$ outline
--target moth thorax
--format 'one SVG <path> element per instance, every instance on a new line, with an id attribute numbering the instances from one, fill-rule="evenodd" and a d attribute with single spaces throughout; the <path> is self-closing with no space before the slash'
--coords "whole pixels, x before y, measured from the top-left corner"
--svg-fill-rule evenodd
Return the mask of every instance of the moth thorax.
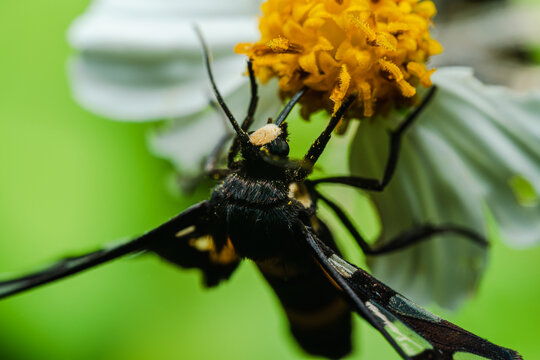
<path id="1" fill-rule="evenodd" d="M 250 142 L 254 145 L 258 146 L 262 146 L 267 144 L 275 140 L 278 136 L 282 134 L 282 130 L 278 126 L 274 124 L 268 124 L 253 132 L 250 136 Z"/>

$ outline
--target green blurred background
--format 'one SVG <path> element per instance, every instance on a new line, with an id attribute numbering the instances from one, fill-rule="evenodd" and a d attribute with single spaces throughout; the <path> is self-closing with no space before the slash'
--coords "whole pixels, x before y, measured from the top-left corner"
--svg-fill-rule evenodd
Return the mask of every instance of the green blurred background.
<path id="1" fill-rule="evenodd" d="M 87 7 L 89 0 L 50 1 L 4 0 L 0 3 L 0 82 L 0 273 L 30 269 L 71 251 L 92 248 L 109 241 L 144 232 L 208 195 L 206 188 L 191 197 L 173 198 L 165 185 L 172 171 L 167 163 L 148 154 L 144 138 L 150 125 L 116 123 L 93 115 L 80 108 L 71 98 L 66 75 L 66 61 L 71 52 L 64 36 L 71 21 Z M 0 360 L 123 359 L 294 359 L 307 358 L 289 336 L 284 316 L 273 293 L 250 263 L 244 263 L 230 281 L 213 290 L 203 290 L 196 271 L 180 271 L 151 256 L 141 256 L 134 259 L 124 259 L 70 279 L 0 302 Z M 498 344 L 519 350 L 526 360 L 540 358 L 540 305 L 540 248 L 518 251 L 510 249 L 494 238 L 489 267 L 477 295 L 455 314 L 436 311 L 461 326 Z M 398 359 L 383 338 L 358 318 L 356 322 L 354 359 Z M 351 213 L 364 215 L 358 222 L 372 236 L 377 230 L 377 223 L 366 201 L 355 200 Z M 302 152 L 317 129 L 313 125 L 294 143 L 297 153 Z M 362 255 L 349 245 L 348 254 L 353 261 L 362 264 Z M 340 159 L 345 164 L 345 156 L 334 151 L 325 159 Z M 302 125 L 296 124 L 292 131 L 298 134 Z"/>

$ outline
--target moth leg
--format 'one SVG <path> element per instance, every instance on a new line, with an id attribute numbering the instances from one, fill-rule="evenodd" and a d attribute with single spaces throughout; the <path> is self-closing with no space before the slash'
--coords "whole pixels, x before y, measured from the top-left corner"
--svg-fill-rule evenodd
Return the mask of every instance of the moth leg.
<path id="1" fill-rule="evenodd" d="M 401 250 L 408 247 L 429 239 L 436 235 L 445 234 L 454 234 L 464 236 L 462 237 L 482 247 L 488 247 L 489 245 L 486 239 L 479 234 L 466 228 L 453 225 L 438 225 L 424 224 L 424 225 L 407 230 L 390 239 L 389 241 L 372 249 L 370 255 L 381 255 L 390 253 Z"/>
<path id="2" fill-rule="evenodd" d="M 248 60 L 247 66 L 250 82 L 251 96 L 246 117 L 244 119 L 241 125 L 241 130 L 248 131 L 254 121 L 254 117 L 256 110 L 259 98 L 258 93 L 258 87 L 253 69 L 253 65 L 251 60 Z M 236 136 L 229 150 L 228 157 L 228 167 L 230 168 L 234 162 L 234 160 L 240 149 L 240 142 L 237 136 Z"/>
<path id="3" fill-rule="evenodd" d="M 226 145 L 231 138 L 233 134 L 229 133 L 223 135 L 210 154 L 206 160 L 204 167 L 205 173 L 211 178 L 217 180 L 222 180 L 230 173 L 230 169 L 224 168 L 218 168 L 218 163 L 222 155 L 224 149 Z"/>
<path id="4" fill-rule="evenodd" d="M 303 96 L 309 89 L 308 87 L 304 86 L 304 87 L 294 94 L 288 102 L 281 111 L 276 118 L 274 122 L 277 126 L 281 126 L 281 125 L 286 119 L 296 104 Z"/>
<path id="5" fill-rule="evenodd" d="M 304 157 L 303 161 L 303 165 L 296 170 L 294 176 L 299 182 L 312 172 L 313 167 L 324 150 L 331 137 L 331 135 L 345 113 L 356 99 L 358 93 L 354 93 L 349 95 L 336 112 L 331 118 L 326 128 L 313 143 Z"/>
<path id="6" fill-rule="evenodd" d="M 312 184 L 327 183 L 335 183 L 347 185 L 370 191 L 382 191 L 388 184 L 394 175 L 397 164 L 402 137 L 405 131 L 412 125 L 414 121 L 430 101 L 433 97 L 436 91 L 436 87 L 433 86 L 417 108 L 400 124 L 397 129 L 389 131 L 390 140 L 389 145 L 389 154 L 382 180 L 355 176 L 349 176 L 331 177 L 312 180 Z"/>
<path id="7" fill-rule="evenodd" d="M 435 235 L 446 234 L 456 234 L 483 247 L 487 247 L 489 245 L 486 239 L 477 233 L 466 228 L 453 225 L 437 225 L 425 224 L 403 232 L 392 238 L 387 242 L 378 246 L 374 247 L 366 242 L 365 240 L 357 230 L 343 210 L 334 202 L 318 192 L 315 192 L 317 197 L 323 201 L 329 206 L 356 241 L 366 255 L 382 255 L 398 251 L 431 238 Z"/>

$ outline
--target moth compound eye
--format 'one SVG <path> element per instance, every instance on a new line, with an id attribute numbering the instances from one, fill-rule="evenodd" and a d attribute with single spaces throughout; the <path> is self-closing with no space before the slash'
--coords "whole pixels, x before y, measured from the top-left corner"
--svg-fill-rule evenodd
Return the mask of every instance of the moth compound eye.
<path id="1" fill-rule="evenodd" d="M 284 157 L 288 156 L 289 152 L 289 146 L 286 140 L 285 140 L 281 138 L 278 138 L 273 141 L 269 143 L 266 147 L 271 154 L 274 155 L 281 157 Z"/>

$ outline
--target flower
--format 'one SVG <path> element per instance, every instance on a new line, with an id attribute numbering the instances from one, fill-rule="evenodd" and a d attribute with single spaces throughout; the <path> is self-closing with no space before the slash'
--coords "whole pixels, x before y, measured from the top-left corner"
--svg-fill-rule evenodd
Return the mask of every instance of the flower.
<path id="1" fill-rule="evenodd" d="M 247 110 L 242 94 L 249 93 L 247 78 L 243 77 L 247 60 L 234 54 L 233 48 L 239 38 L 256 38 L 256 21 L 252 16 L 257 10 L 259 2 L 251 0 L 237 0 L 219 3 L 210 0 L 194 1 L 141 0 L 137 1 L 109 0 L 95 0 L 86 12 L 74 21 L 68 32 L 69 43 L 79 52 L 69 63 L 71 87 L 76 101 L 90 111 L 110 119 L 122 121 L 151 121 L 167 119 L 175 119 L 149 135 L 149 146 L 155 154 L 170 160 L 184 178 L 198 177 L 201 172 L 201 163 L 224 133 L 220 113 L 211 109 L 209 105 L 213 98 L 201 57 L 201 47 L 193 28 L 195 22 L 201 28 L 210 47 L 213 51 L 213 66 L 216 79 L 225 98 L 234 113 L 241 119 Z M 275 89 L 270 86 L 263 90 L 264 99 L 258 109 L 256 118 L 263 122 L 278 112 L 280 106 Z"/>
<path id="2" fill-rule="evenodd" d="M 429 57 L 442 51 L 440 44 L 429 36 L 429 25 L 436 11 L 432 1 L 398 0 L 372 1 L 368 0 L 327 0 L 323 1 L 287 0 L 270 0 L 262 5 L 263 16 L 260 21 L 261 40 L 253 44 L 246 43 L 238 44 L 235 51 L 249 55 L 254 64 L 254 69 L 260 80 L 264 82 L 274 76 L 278 77 L 281 91 L 287 96 L 291 96 L 305 86 L 318 92 L 299 101 L 304 106 L 303 115 L 307 116 L 321 108 L 336 111 L 342 103 L 345 97 L 356 91 L 360 96 L 358 116 L 371 117 L 381 109 L 413 97 L 416 93 L 415 87 L 419 83 L 426 87 L 431 86 L 430 77 L 434 70 L 427 70 L 425 64 Z"/>
<path id="3" fill-rule="evenodd" d="M 150 135 L 151 148 L 157 154 L 171 160 L 182 174 L 197 176 L 201 173 L 201 162 L 224 132 L 218 114 L 207 105 L 212 96 L 207 89 L 208 81 L 200 62 L 200 49 L 190 25 L 196 18 L 213 49 L 216 76 L 228 103 L 235 113 L 243 115 L 248 85 L 241 75 L 245 70 L 245 60 L 232 54 L 232 43 L 251 40 L 254 23 L 247 20 L 250 11 L 256 12 L 252 2 L 237 0 L 222 7 L 211 1 L 176 3 L 149 1 L 127 2 L 104 0 L 96 3 L 70 29 L 71 44 L 81 52 L 71 63 L 72 86 L 77 100 L 91 111 L 117 120 L 146 121 L 172 117 L 177 118 Z M 474 79 L 469 69 L 441 69 L 432 76 L 440 91 L 404 139 L 397 172 L 389 187 L 382 193 L 370 194 L 379 212 L 383 226 L 380 243 L 410 226 L 429 222 L 454 222 L 485 234 L 485 209 L 489 208 L 509 243 L 524 246 L 536 243 L 540 238 L 538 223 L 538 153 L 534 144 L 539 144 L 538 95 L 519 96 L 505 89 L 485 86 Z M 427 302 L 433 300 L 446 307 L 455 307 L 476 288 L 486 263 L 486 251 L 457 238 L 447 236 L 418 245 L 404 253 L 369 259 L 374 274 L 417 300 Z M 413 102 L 403 96 L 395 77 L 391 81 L 383 77 L 368 79 L 394 87 L 384 106 L 380 96 L 364 99 L 362 90 L 357 116 L 362 117 L 370 115 L 369 107 L 377 97 L 371 118 L 386 121 L 362 121 L 358 127 L 350 153 L 350 168 L 354 174 L 379 176 L 378 170 L 385 163 L 386 139 L 381 132 L 394 123 L 386 108 L 396 99 L 399 105 Z M 314 96 L 303 104 L 305 117 L 314 109 L 324 107 L 330 110 L 356 86 L 352 64 L 333 67 L 333 76 L 325 79 L 333 85 L 325 91 L 310 91 Z M 300 51 L 309 47 L 283 35 L 256 43 L 263 49 L 258 69 L 259 78 L 272 75 L 272 62 L 266 71 L 263 59 L 282 57 L 300 65 Z M 412 67 L 383 62 L 374 66 L 398 67 L 406 84 L 428 86 L 431 74 L 422 61 Z M 281 104 L 277 97 L 277 87 L 263 86 L 257 118 L 262 121 L 276 113 Z M 336 171 L 341 154 L 330 151 L 334 158 L 326 172 Z M 349 6 L 353 0 L 341 3 L 318 1 L 331 6 Z M 369 46 L 378 53 L 390 52 L 385 46 Z M 325 50 L 312 50 L 313 54 L 324 57 Z M 230 36 L 219 37 L 226 27 Z M 250 47 L 242 44 L 237 49 L 248 51 Z M 396 2 L 379 0 L 380 6 Z M 402 1 L 414 5 L 430 2 Z M 272 52 L 285 50 L 290 53 L 277 55 Z M 232 20 L 237 20 L 235 26 L 227 23 Z M 234 17 L 232 11 L 243 11 Z M 386 35 L 379 35 L 381 44 Z M 439 48 L 431 38 L 428 42 Z"/>
<path id="4" fill-rule="evenodd" d="M 540 208 L 538 197 L 540 190 L 540 150 L 536 144 L 540 143 L 540 96 L 536 93 L 520 96 L 506 89 L 486 86 L 475 80 L 470 69 L 444 68 L 432 76 L 440 91 L 407 134 L 403 142 L 397 171 L 390 185 L 383 192 L 370 195 L 380 215 L 382 231 L 377 242 L 383 243 L 398 234 L 424 224 L 451 224 L 465 227 L 487 236 L 486 212 L 491 212 L 510 243 L 525 246 L 540 241 Z M 396 111 L 416 93 L 418 85 L 430 87 L 433 70 L 428 70 L 424 62 L 441 51 L 441 46 L 429 36 L 428 28 L 435 9 L 431 1 L 293 1 L 269 0 L 263 6 L 263 16 L 260 21 L 261 40 L 252 44 L 240 43 L 235 51 L 249 55 L 261 81 L 277 76 L 282 94 L 289 96 L 303 87 L 309 87 L 311 96 L 303 99 L 304 117 L 321 108 L 335 110 L 347 94 L 359 93 L 358 110 L 349 115 L 364 119 L 357 128 L 350 152 L 350 170 L 358 176 L 380 178 L 387 159 L 387 130 L 404 116 Z M 457 236 L 445 235 L 391 255 L 368 258 L 374 276 L 423 303 L 433 301 L 453 309 L 476 289 L 486 264 L 487 250 Z"/>

